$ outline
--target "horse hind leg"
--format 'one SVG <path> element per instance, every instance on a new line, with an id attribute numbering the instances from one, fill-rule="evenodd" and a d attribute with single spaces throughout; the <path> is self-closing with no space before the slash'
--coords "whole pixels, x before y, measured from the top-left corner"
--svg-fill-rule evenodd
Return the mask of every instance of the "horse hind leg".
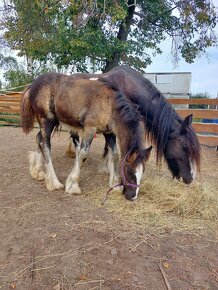
<path id="1" fill-rule="evenodd" d="M 79 140 L 79 136 L 76 134 L 74 135 L 73 140 L 74 143 L 76 148 L 76 157 L 73 169 L 72 170 L 66 181 L 65 190 L 66 193 L 71 194 L 81 194 L 81 190 L 78 183 L 79 181 L 81 167 L 83 163 L 87 158 L 88 153 L 95 134 L 96 130 L 95 128 L 85 128 L 83 134 L 82 140 L 80 144 Z"/>
<path id="2" fill-rule="evenodd" d="M 57 123 L 58 122 L 52 119 L 45 119 L 43 123 L 42 121 L 41 123 L 42 124 L 40 132 L 41 132 L 41 137 L 39 141 L 39 146 L 43 155 L 45 163 L 45 180 L 47 189 L 51 191 L 57 189 L 63 188 L 64 186 L 58 179 L 55 172 L 51 158 L 51 144 L 50 142 L 51 134 L 54 128 Z"/>
<path id="3" fill-rule="evenodd" d="M 108 166 L 108 153 L 109 149 L 108 138 L 108 134 L 103 134 L 105 139 L 105 143 L 104 150 L 101 163 L 100 164 L 98 167 L 98 171 L 101 175 L 101 173 L 105 173 L 107 174 L 109 173 Z"/>
<path id="4" fill-rule="evenodd" d="M 70 132 L 70 138 L 69 138 L 66 151 L 66 155 L 71 158 L 75 158 L 76 156 L 76 155 L 73 143 L 73 137 L 74 133 L 72 132 Z"/>
<path id="5" fill-rule="evenodd" d="M 45 171 L 44 167 L 43 156 L 39 146 L 38 144 L 37 149 L 35 152 L 31 151 L 29 152 L 28 157 L 30 165 L 30 174 L 33 179 L 38 180 L 44 180 L 45 176 Z M 39 144 L 42 137 L 41 134 L 41 132 L 40 131 L 37 135 L 37 143 Z"/>

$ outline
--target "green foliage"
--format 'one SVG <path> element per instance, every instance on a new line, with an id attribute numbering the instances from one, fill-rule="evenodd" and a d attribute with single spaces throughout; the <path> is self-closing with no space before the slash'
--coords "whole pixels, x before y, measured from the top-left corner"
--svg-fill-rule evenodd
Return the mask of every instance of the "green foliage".
<path id="1" fill-rule="evenodd" d="M 17 90 L 20 91 L 26 87 L 26 85 L 32 83 L 32 82 L 35 78 L 43 73 L 50 71 L 55 71 L 55 68 L 52 66 L 48 66 L 44 64 L 37 65 L 35 64 L 32 68 L 32 69 L 31 73 L 27 72 L 25 65 L 16 63 L 16 64 L 13 68 L 13 66 L 9 69 L 3 74 L 5 81 L 5 83 L 1 85 L 5 89 L 1 88 L 3 92 L 4 89 L 10 90 L 12 87 L 12 91 L 14 91 L 13 87 L 14 88 L 20 87 Z"/>
<path id="2" fill-rule="evenodd" d="M 33 79 L 31 75 L 29 75 L 23 68 L 19 68 L 17 69 L 13 69 L 9 70 L 4 73 L 4 77 L 6 82 L 5 87 L 7 89 L 18 87 L 20 87 L 19 90 L 22 90 L 23 88 L 19 86 L 24 86 L 25 88 L 25 85 L 31 83 Z"/>
<path id="3" fill-rule="evenodd" d="M 211 98 L 210 94 L 207 92 L 203 92 L 205 93 L 200 93 L 190 94 L 190 96 L 191 100 L 193 98 L 204 98 L 208 99 Z M 189 109 L 207 109 L 208 107 L 208 105 L 200 105 L 202 104 L 197 105 L 193 104 L 194 105 L 189 105 Z"/>
<path id="4" fill-rule="evenodd" d="M 156 0 L 122 0 L 118 1 L 112 0 L 79 1 L 35 0 L 30 1 L 10 0 L 5 0 L 3 20 L 1 24 L 4 29 L 4 38 L 10 48 L 19 50 L 20 54 L 39 61 L 51 61 L 60 68 L 65 67 L 85 71 L 91 66 L 96 70 L 112 67 L 120 63 L 125 63 L 143 71 L 147 65 L 151 63 L 151 58 L 146 51 L 152 50 L 153 54 L 161 53 L 159 45 L 168 35 L 173 39 L 174 57 L 177 61 L 180 55 L 188 62 L 193 62 L 198 54 L 204 52 L 207 47 L 215 45 L 216 39 L 213 29 L 216 25 L 217 19 L 211 0 L 166 0 L 162 1 Z"/>
<path id="5" fill-rule="evenodd" d="M 0 66 L 1 68 L 6 70 L 11 69 L 17 67 L 18 67 L 18 63 L 16 59 L 14 57 L 8 56 L 7 57 L 0 53 Z"/>

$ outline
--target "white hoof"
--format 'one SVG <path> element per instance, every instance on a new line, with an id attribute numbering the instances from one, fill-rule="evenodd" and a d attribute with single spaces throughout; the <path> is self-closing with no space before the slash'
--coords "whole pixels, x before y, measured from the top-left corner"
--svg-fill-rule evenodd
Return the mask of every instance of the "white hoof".
<path id="1" fill-rule="evenodd" d="M 41 153 L 31 151 L 29 152 L 28 153 L 28 157 L 30 165 L 30 174 L 33 179 L 38 180 L 43 180 L 45 177 L 45 173 L 44 169 L 42 156 Z"/>
<path id="2" fill-rule="evenodd" d="M 119 182 L 117 176 L 114 176 L 112 180 L 112 182 L 110 179 L 109 186 L 111 188 L 115 187 L 114 188 L 114 190 L 118 191 L 123 189 L 123 187 L 122 186 L 118 186 L 116 185 L 120 184 L 120 180 Z"/>
<path id="3" fill-rule="evenodd" d="M 98 166 L 98 173 L 103 174 L 103 173 L 108 174 L 109 172 L 107 165 L 107 161 L 106 163 L 105 160 Z"/>
<path id="4" fill-rule="evenodd" d="M 73 183 L 70 185 L 66 183 L 65 192 L 69 194 L 81 195 L 79 194 L 81 194 L 81 190 L 78 184 L 79 183 Z"/>
<path id="5" fill-rule="evenodd" d="M 45 172 L 42 168 L 38 168 L 34 167 L 36 168 L 31 168 L 30 170 L 30 174 L 33 179 L 40 181 L 45 179 Z"/>
<path id="6" fill-rule="evenodd" d="M 53 180 L 46 178 L 46 186 L 49 191 L 57 190 L 65 187 L 64 186 L 64 185 L 57 180 Z"/>

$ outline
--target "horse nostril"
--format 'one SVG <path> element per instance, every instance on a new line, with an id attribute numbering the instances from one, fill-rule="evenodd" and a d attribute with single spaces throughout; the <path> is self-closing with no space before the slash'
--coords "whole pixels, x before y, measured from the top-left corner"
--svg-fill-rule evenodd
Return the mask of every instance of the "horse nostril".
<path id="1" fill-rule="evenodd" d="M 193 178 L 191 177 L 187 178 L 183 178 L 183 182 L 186 184 L 190 184 L 193 180 Z"/>

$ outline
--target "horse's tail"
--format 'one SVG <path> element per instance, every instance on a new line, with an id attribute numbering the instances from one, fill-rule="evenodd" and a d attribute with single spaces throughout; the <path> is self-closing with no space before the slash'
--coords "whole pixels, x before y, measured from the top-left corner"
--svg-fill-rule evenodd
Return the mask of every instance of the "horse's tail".
<path id="1" fill-rule="evenodd" d="M 30 86 L 26 88 L 22 94 L 21 101 L 20 111 L 21 117 L 21 125 L 24 132 L 24 133 L 28 134 L 33 128 L 34 124 L 34 119 L 35 117 L 34 112 L 30 103 L 30 88 L 31 88 Z"/>

